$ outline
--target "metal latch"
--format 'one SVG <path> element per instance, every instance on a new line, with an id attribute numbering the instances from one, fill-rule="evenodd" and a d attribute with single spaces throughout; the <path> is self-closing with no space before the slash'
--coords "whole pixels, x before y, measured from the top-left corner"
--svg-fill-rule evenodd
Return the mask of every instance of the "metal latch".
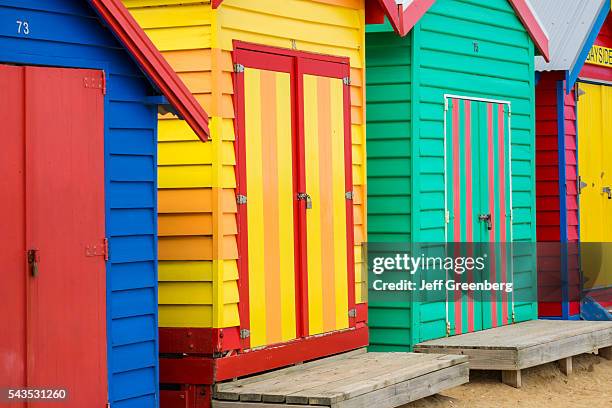
<path id="1" fill-rule="evenodd" d="M 351 85 L 351 78 L 349 77 L 344 77 L 343 80 L 343 84 L 347 86 Z"/>
<path id="2" fill-rule="evenodd" d="M 492 217 L 490 213 L 488 214 L 483 214 L 479 215 L 479 220 L 481 221 L 485 221 L 487 226 L 487 230 L 491 231 L 492 229 Z"/>
<path id="3" fill-rule="evenodd" d="M 250 330 L 246 329 L 241 329 L 240 332 L 240 337 L 241 339 L 245 339 L 250 337 Z"/>
<path id="4" fill-rule="evenodd" d="M 40 262 L 40 258 L 39 251 L 36 249 L 32 249 L 27 251 L 27 260 L 30 267 L 30 272 L 32 277 L 37 277 L 39 273 L 39 269 L 38 264 Z"/>
<path id="5" fill-rule="evenodd" d="M 348 314 L 349 318 L 356 318 L 357 316 L 357 310 L 355 308 L 348 310 Z"/>
<path id="6" fill-rule="evenodd" d="M 237 195 L 236 199 L 237 203 L 237 204 L 242 205 L 247 204 L 247 196 L 243 195 Z"/>
<path id="7" fill-rule="evenodd" d="M 237 73 L 243 73 L 245 69 L 244 65 L 240 64 L 236 63 L 238 64 L 234 64 L 234 72 Z"/>
<path id="8" fill-rule="evenodd" d="M 310 195 L 306 193 L 298 193 L 297 195 L 297 199 L 306 201 L 306 209 L 312 209 L 312 199 Z"/>
<path id="9" fill-rule="evenodd" d="M 354 192 L 352 191 L 350 191 L 345 193 L 345 198 L 348 200 L 353 200 L 354 198 Z"/>
<path id="10" fill-rule="evenodd" d="M 612 200 L 612 189 L 608 186 L 602 188 L 602 192 L 603 194 L 607 194 L 609 200 Z"/>

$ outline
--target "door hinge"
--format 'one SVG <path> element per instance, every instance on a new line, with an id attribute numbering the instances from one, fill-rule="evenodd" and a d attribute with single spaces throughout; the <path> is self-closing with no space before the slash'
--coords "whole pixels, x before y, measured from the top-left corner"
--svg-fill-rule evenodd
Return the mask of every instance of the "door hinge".
<path id="1" fill-rule="evenodd" d="M 446 224 L 450 223 L 450 211 L 446 210 L 445 213 L 445 222 Z"/>
<path id="2" fill-rule="evenodd" d="M 451 332 L 451 328 L 450 321 L 447 320 L 446 323 L 446 335 L 447 337 L 450 336 Z"/>
<path id="3" fill-rule="evenodd" d="M 353 191 L 349 191 L 345 193 L 345 198 L 348 200 L 353 200 L 354 198 L 354 193 Z"/>
<path id="4" fill-rule="evenodd" d="M 247 196 L 243 195 L 237 195 L 236 199 L 237 203 L 237 204 L 242 205 L 247 204 Z"/>
<path id="5" fill-rule="evenodd" d="M 343 84 L 347 86 L 350 86 L 351 84 L 351 78 L 349 77 L 344 77 L 343 80 Z"/>
<path id="6" fill-rule="evenodd" d="M 241 339 L 245 339 L 250 337 L 250 330 L 246 329 L 241 329 L 240 332 L 240 337 Z"/>
<path id="7" fill-rule="evenodd" d="M 349 318 L 356 318 L 357 316 L 357 310 L 355 308 L 348 310 L 348 314 Z"/>
<path id="8" fill-rule="evenodd" d="M 238 64 L 234 64 L 234 72 L 237 73 L 244 73 L 245 68 L 244 65 L 237 63 Z"/>
<path id="9" fill-rule="evenodd" d="M 104 260 L 107 261 L 109 260 L 109 246 L 108 239 L 104 238 L 100 244 L 96 244 L 86 245 L 85 251 L 86 257 L 93 257 L 100 256 L 104 257 Z"/>
<path id="10" fill-rule="evenodd" d="M 583 182 L 581 176 L 579 176 L 578 179 L 578 194 L 581 194 L 582 190 L 588 186 L 589 185 L 585 182 Z"/>
<path id="11" fill-rule="evenodd" d="M 102 91 L 103 95 L 106 95 L 106 78 L 104 72 L 103 72 L 101 77 L 87 77 L 87 76 L 83 78 L 83 84 L 85 88 L 92 89 L 99 89 Z"/>

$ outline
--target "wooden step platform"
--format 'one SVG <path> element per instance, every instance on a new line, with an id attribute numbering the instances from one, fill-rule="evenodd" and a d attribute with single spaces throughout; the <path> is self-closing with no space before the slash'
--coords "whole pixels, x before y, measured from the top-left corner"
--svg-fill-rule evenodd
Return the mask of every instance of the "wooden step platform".
<path id="1" fill-rule="evenodd" d="M 338 408 L 393 408 L 465 383 L 470 379 L 466 356 L 433 355 L 410 353 L 366 353 L 364 349 L 256 376 L 216 385 L 213 397 L 213 408 L 278 408 L 319 406 Z"/>
<path id="2" fill-rule="evenodd" d="M 414 350 L 421 353 L 450 354 L 465 355 L 469 357 L 470 370 L 502 370 L 502 381 L 507 384 L 519 388 L 521 384 L 521 370 L 558 360 L 562 371 L 569 375 L 572 369 L 571 358 L 580 354 L 598 352 L 604 357 L 612 359 L 612 322 L 536 320 L 497 328 L 424 342 L 417 345 Z"/>

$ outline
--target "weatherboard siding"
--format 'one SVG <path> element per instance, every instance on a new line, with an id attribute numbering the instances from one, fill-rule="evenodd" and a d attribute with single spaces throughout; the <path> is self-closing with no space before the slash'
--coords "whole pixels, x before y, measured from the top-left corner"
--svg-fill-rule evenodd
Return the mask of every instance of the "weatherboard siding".
<path id="1" fill-rule="evenodd" d="M 222 52 L 217 45 L 218 34 L 217 25 L 218 12 L 213 10 L 209 1 L 137 0 L 122 0 L 130 11 L 198 101 L 211 116 L 211 142 L 202 144 L 190 128 L 170 114 L 160 116 L 158 149 L 159 155 L 159 301 L 160 327 L 230 327 L 239 325 L 238 310 L 238 258 L 235 186 L 234 118 L 232 73 L 233 67 L 229 51 Z"/>
<path id="2" fill-rule="evenodd" d="M 412 35 L 402 38 L 391 32 L 369 32 L 366 37 L 366 93 L 367 109 L 366 113 L 368 156 L 368 243 L 397 242 L 411 242 L 410 210 L 411 206 L 411 122 L 410 118 L 411 106 L 411 51 Z M 371 349 L 375 351 L 410 350 L 411 329 L 406 325 L 410 318 L 410 303 L 380 303 L 370 300 L 369 324 Z"/>
<path id="3" fill-rule="evenodd" d="M 159 223 L 160 327 L 234 327 L 240 324 L 238 312 L 238 277 L 237 212 L 234 189 L 236 185 L 233 68 L 231 56 L 235 40 L 285 48 L 347 57 L 351 59 L 351 85 L 353 154 L 355 263 L 357 303 L 365 302 L 365 277 L 362 271 L 361 243 L 365 240 L 366 216 L 364 89 L 363 71 L 364 61 L 364 0 L 293 0 L 280 2 L 275 0 L 225 0 L 219 8 L 213 10 L 210 1 L 176 0 L 122 0 L 187 86 L 211 117 L 211 143 L 201 144 L 190 129 L 168 116 L 161 117 L 159 127 Z"/>
<path id="4" fill-rule="evenodd" d="M 578 204 L 577 147 L 576 143 L 577 125 L 575 93 L 573 89 L 567 94 L 565 86 L 565 76 L 561 73 L 543 72 L 537 86 L 536 108 L 537 112 L 536 131 L 536 156 L 537 236 L 539 242 L 577 242 L 579 229 Z M 562 261 L 556 248 L 543 246 L 538 256 L 538 272 L 539 288 L 545 293 L 551 293 L 551 286 L 557 289 L 561 287 L 561 278 L 560 271 L 567 271 L 572 298 L 577 299 L 574 295 L 579 288 L 579 260 L 577 256 L 577 247 L 568 245 L 568 258 Z M 553 317 L 563 317 L 563 313 L 560 292 L 540 305 L 540 316 Z M 559 151 L 564 148 L 565 180 L 560 182 L 562 176 L 559 161 Z M 575 315 L 579 313 L 577 302 L 572 302 L 570 306 L 569 315 Z M 561 125 L 564 133 L 560 140 L 559 133 Z M 562 139 L 564 147 L 560 146 Z"/>
<path id="5" fill-rule="evenodd" d="M 102 24 L 86 2 L 73 0 L 56 0 L 52 2 L 39 0 L 0 0 L 0 16 L 9 23 L 0 26 L 0 63 L 38 64 L 71 68 L 89 68 L 105 70 L 107 82 L 107 93 L 105 97 L 105 159 L 106 233 L 109 239 L 110 259 L 107 263 L 107 327 L 109 383 L 109 401 L 113 408 L 157 407 L 158 384 L 157 302 L 156 175 L 156 106 L 148 104 L 145 99 L 155 93 L 129 55 Z M 31 34 L 27 37 L 17 35 L 15 20 L 27 20 L 30 24 Z"/>
<path id="6" fill-rule="evenodd" d="M 538 91 L 536 100 L 537 114 L 536 130 L 537 134 L 536 147 L 536 172 L 537 186 L 536 190 L 537 204 L 537 237 L 539 241 L 548 241 L 557 242 L 561 241 L 560 230 L 559 166 L 558 142 L 559 116 L 557 82 L 560 78 L 555 74 L 544 73 L 541 77 L 537 87 Z"/>

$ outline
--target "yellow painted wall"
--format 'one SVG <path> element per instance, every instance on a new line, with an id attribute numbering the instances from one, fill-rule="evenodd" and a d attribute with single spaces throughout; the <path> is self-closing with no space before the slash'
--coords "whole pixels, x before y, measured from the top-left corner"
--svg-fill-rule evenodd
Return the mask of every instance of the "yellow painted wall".
<path id="1" fill-rule="evenodd" d="M 365 112 L 364 65 L 365 31 L 364 0 L 225 0 L 219 9 L 213 11 L 209 1 L 173 0 L 122 0 L 129 9 L 211 117 L 211 141 L 204 144 L 198 142 L 190 129 L 168 115 L 159 119 L 159 223 L 160 327 L 230 327 L 239 325 L 238 309 L 237 262 L 238 255 L 235 194 L 234 114 L 231 53 L 234 39 L 260 44 L 347 57 L 351 60 L 351 81 L 353 160 L 356 278 L 356 299 L 358 303 L 366 301 L 366 287 L 361 254 L 361 244 L 365 238 L 366 225 Z"/>
<path id="2" fill-rule="evenodd" d="M 612 214 L 612 202 L 603 191 L 604 186 L 612 188 L 612 143 L 610 136 L 612 132 L 612 87 L 603 85 L 580 83 L 578 87 L 585 92 L 580 96 L 578 104 L 579 142 L 578 150 L 579 158 L 579 174 L 582 182 L 586 183 L 580 194 L 580 229 L 581 241 L 586 243 L 582 247 L 582 268 L 586 277 L 585 287 L 590 288 L 612 285 L 612 255 L 609 250 L 612 245 L 612 218 L 608 215 Z M 603 246 L 588 243 L 609 242 Z"/>

